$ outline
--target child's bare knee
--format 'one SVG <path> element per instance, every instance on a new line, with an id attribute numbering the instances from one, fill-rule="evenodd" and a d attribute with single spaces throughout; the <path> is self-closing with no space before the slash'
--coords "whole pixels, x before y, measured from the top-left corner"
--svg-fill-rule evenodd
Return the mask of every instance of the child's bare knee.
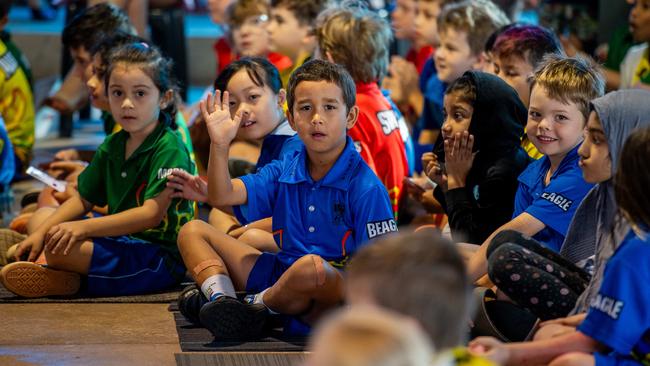
<path id="1" fill-rule="evenodd" d="M 323 286 L 325 284 L 327 277 L 325 262 L 321 257 L 317 255 L 310 254 L 302 257 L 297 260 L 294 264 L 300 271 L 302 273 L 308 274 L 311 278 L 312 276 L 317 287 Z"/>
<path id="2" fill-rule="evenodd" d="M 192 220 L 182 226 L 178 234 L 178 241 L 179 247 L 183 244 L 180 244 L 188 239 L 194 238 L 197 236 L 202 236 L 205 230 L 207 224 L 200 220 Z"/>

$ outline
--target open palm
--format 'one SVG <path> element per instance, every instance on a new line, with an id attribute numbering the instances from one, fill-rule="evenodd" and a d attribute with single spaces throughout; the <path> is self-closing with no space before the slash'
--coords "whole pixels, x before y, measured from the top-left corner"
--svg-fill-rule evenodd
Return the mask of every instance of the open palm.
<path id="1" fill-rule="evenodd" d="M 214 94 L 208 93 L 206 99 L 200 102 L 200 109 L 203 117 L 212 143 L 220 147 L 227 148 L 235 137 L 241 121 L 241 114 L 239 111 L 232 119 L 229 107 L 229 94 L 226 90 L 223 94 L 223 100 L 221 97 L 221 91 L 216 90 Z"/>

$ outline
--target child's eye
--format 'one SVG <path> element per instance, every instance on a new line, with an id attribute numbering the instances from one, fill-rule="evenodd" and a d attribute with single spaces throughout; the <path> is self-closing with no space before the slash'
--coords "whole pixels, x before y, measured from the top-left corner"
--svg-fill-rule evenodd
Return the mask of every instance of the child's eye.
<path id="1" fill-rule="evenodd" d="M 459 112 L 455 112 L 454 114 L 454 118 L 456 121 L 460 121 L 464 119 L 464 118 L 463 114 Z"/>
<path id="2" fill-rule="evenodd" d="M 495 74 L 499 74 L 500 72 L 500 68 L 497 64 L 493 64 L 494 68 L 494 70 Z"/>
<path id="3" fill-rule="evenodd" d="M 568 120 L 568 116 L 567 118 L 566 116 L 561 114 L 556 116 L 556 120 L 561 121 L 563 121 Z"/>
<path id="4" fill-rule="evenodd" d="M 603 141 L 597 136 L 592 135 L 591 138 L 593 144 L 598 145 Z"/>
<path id="5" fill-rule="evenodd" d="M 335 110 L 336 108 L 336 106 L 330 104 L 326 104 L 328 105 L 325 105 L 325 110 Z"/>
<path id="6" fill-rule="evenodd" d="M 541 114 L 538 112 L 534 111 L 530 111 L 529 113 L 529 117 L 535 120 L 541 118 Z"/>
<path id="7" fill-rule="evenodd" d="M 234 101 L 229 101 L 229 108 L 235 108 L 237 103 Z"/>
<path id="8" fill-rule="evenodd" d="M 112 96 L 117 97 L 121 97 L 122 95 L 122 91 L 118 90 L 113 90 L 111 93 Z"/>
<path id="9" fill-rule="evenodd" d="M 260 95 L 254 94 L 252 95 L 250 95 L 249 98 L 251 101 L 254 101 L 260 98 Z"/>
<path id="10" fill-rule="evenodd" d="M 506 72 L 506 76 L 511 77 L 516 77 L 520 75 L 518 73 L 514 71 L 509 70 Z"/>
<path id="11" fill-rule="evenodd" d="M 142 90 L 139 90 L 135 92 L 136 96 L 138 97 L 142 97 L 146 95 L 146 92 Z"/>
<path id="12" fill-rule="evenodd" d="M 304 106 L 300 106 L 299 109 L 301 111 L 309 111 L 311 110 L 311 106 L 309 105 L 302 105 Z"/>

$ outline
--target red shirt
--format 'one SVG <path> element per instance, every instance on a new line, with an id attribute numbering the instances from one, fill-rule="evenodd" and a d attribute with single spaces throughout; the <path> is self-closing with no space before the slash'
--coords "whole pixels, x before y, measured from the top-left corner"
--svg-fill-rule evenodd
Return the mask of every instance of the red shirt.
<path id="1" fill-rule="evenodd" d="M 215 42 L 213 46 L 217 63 L 217 76 L 232 62 L 239 59 L 239 55 L 235 54 L 227 38 L 222 37 Z M 293 66 L 291 61 L 288 57 L 277 53 L 271 52 L 267 55 L 267 59 L 280 71 Z"/>
<path id="2" fill-rule="evenodd" d="M 424 46 L 418 50 L 411 48 L 406 56 L 406 60 L 414 64 L 417 68 L 418 74 L 421 74 L 424 66 L 427 60 L 432 57 L 435 50 L 432 46 Z"/>
<path id="3" fill-rule="evenodd" d="M 357 83 L 356 105 L 360 108 L 357 123 L 348 131 L 348 135 L 352 138 L 359 153 L 387 188 L 395 216 L 397 219 L 397 207 L 402 192 L 403 178 L 408 175 L 408 167 L 403 140 L 400 134 L 397 119 L 388 101 L 383 95 L 376 83 Z"/>

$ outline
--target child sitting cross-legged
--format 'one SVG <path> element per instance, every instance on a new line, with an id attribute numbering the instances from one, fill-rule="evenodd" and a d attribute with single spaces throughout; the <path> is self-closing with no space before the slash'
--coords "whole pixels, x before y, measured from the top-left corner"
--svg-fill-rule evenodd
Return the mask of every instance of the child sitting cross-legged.
<path id="1" fill-rule="evenodd" d="M 184 278 L 185 270 L 176 245 L 176 239 L 179 228 L 195 215 L 190 201 L 171 198 L 172 190 L 166 188 L 167 174 L 175 168 L 191 171 L 193 167 L 189 152 L 177 134 L 172 116 L 174 89 L 171 74 L 171 63 L 154 47 L 141 43 L 123 45 L 112 54 L 105 80 L 111 112 L 123 129 L 109 136 L 98 149 L 91 163 L 78 177 L 78 191 L 57 209 L 44 208 L 36 212 L 30 221 L 30 235 L 18 245 L 15 254 L 16 261 L 28 252 L 28 262 L 15 262 L 3 267 L 0 273 L 0 280 L 7 289 L 21 296 L 30 297 L 74 294 L 80 289 L 80 274 L 87 278 L 87 292 L 92 295 L 115 296 L 161 290 L 177 284 Z M 84 220 L 80 219 L 94 206 L 108 206 L 108 215 Z M 33 263 L 42 253 L 46 258 L 47 268 Z"/>
<path id="2" fill-rule="evenodd" d="M 264 253 L 221 232 L 201 221 L 192 221 L 181 229 L 178 242 L 184 261 L 202 291 L 186 301 L 197 304 L 196 317 L 218 339 L 250 339 L 262 335 L 269 313 L 297 316 L 307 322 L 313 321 L 324 311 L 340 304 L 343 298 L 343 279 L 341 271 L 350 256 L 371 239 L 396 230 L 387 190 L 360 156 L 347 132 L 356 122 L 358 111 L 356 106 L 354 81 L 343 67 L 315 59 L 294 71 L 288 86 L 288 120 L 306 146 L 296 155 L 272 162 L 254 174 L 230 180 L 228 170 L 228 147 L 238 131 L 244 111 L 239 111 L 232 117 L 229 108 L 230 93 L 217 91 L 201 103 L 202 114 L 206 121 L 211 140 L 208 187 L 210 204 L 223 209 L 232 208 L 240 222 L 244 223 L 272 216 L 274 238 L 281 251 L 277 253 Z M 249 296 L 246 302 L 236 299 L 235 290 L 244 290 L 255 295 Z"/>

